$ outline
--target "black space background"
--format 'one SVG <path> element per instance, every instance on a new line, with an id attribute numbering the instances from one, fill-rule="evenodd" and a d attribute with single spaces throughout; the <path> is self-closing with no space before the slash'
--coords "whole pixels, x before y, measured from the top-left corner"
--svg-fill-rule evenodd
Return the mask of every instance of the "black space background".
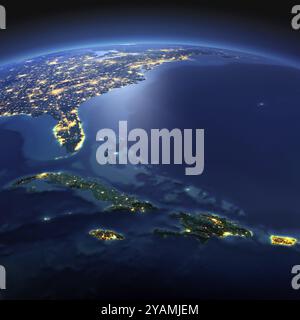
<path id="1" fill-rule="evenodd" d="M 118 41 L 118 35 L 122 35 L 123 39 L 127 36 L 143 38 L 153 34 L 160 35 L 165 39 L 178 34 L 181 38 L 202 39 L 203 20 L 213 31 L 216 38 L 211 40 L 218 44 L 222 39 L 226 43 L 248 44 L 249 43 L 266 48 L 272 53 L 285 54 L 298 61 L 300 53 L 300 31 L 296 31 L 291 28 L 291 9 L 299 0 L 290 1 L 286 0 L 273 1 L 259 0 L 242 0 L 238 1 L 228 0 L 199 0 L 147 1 L 95 0 L 69 1 L 63 0 L 41 1 L 25 0 L 21 1 L 7 0 L 0 0 L 0 4 L 5 6 L 7 13 L 7 30 L 0 30 L 0 61 L 4 63 L 15 58 L 21 54 L 30 56 L 32 52 L 40 52 L 47 51 L 52 44 L 55 49 L 67 47 L 75 43 L 81 43 L 85 40 Z M 94 22 L 94 29 L 86 27 Z M 233 37 L 228 35 L 233 33 Z"/>
<path id="2" fill-rule="evenodd" d="M 226 0 L 177 0 L 171 1 L 167 0 L 157 1 L 139 1 L 103 0 L 65 1 L 61 0 L 43 1 L 23 0 L 25 1 L 1 0 L 0 3 L 5 6 L 10 14 L 8 18 L 10 26 L 16 27 L 24 22 L 29 20 L 40 19 L 58 14 L 62 14 L 66 15 L 76 13 L 82 13 L 88 11 L 102 10 L 108 14 L 118 14 L 123 15 L 135 13 L 149 13 L 158 11 L 168 14 L 194 14 L 198 12 L 206 11 L 210 13 L 223 13 L 253 19 L 263 20 L 268 23 L 285 26 L 290 19 L 292 6 L 297 4 L 297 0 L 293 1 L 285 0 L 270 1 L 256 0 L 244 0 L 240 1 Z"/>
<path id="3" fill-rule="evenodd" d="M 281 0 L 277 1 L 247 0 L 238 1 L 228 0 L 200 0 L 148 1 L 137 1 L 103 0 L 65 1 L 61 0 L 43 1 L 34 1 L 30 0 L 18 1 L 8 0 L 10 1 L 1 0 L 0 3 L 6 7 L 10 11 L 14 13 L 9 17 L 10 23 L 17 24 L 22 21 L 43 16 L 51 15 L 62 12 L 67 13 L 76 11 L 81 12 L 95 8 L 107 11 L 111 11 L 114 14 L 121 10 L 123 15 L 127 12 L 140 11 L 147 12 L 147 10 L 163 10 L 169 12 L 172 10 L 178 11 L 195 12 L 195 10 L 207 10 L 213 12 L 218 11 L 249 16 L 255 18 L 261 18 L 269 20 L 275 23 L 286 23 L 286 19 L 290 16 L 291 7 L 297 3 L 297 1 Z"/>

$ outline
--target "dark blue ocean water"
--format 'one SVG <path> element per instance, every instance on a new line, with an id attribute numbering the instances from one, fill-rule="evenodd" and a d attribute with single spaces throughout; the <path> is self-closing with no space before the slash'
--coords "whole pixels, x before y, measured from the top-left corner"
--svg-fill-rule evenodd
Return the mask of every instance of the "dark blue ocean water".
<path id="1" fill-rule="evenodd" d="M 0 181 L 3 186 L 16 177 L 41 171 L 64 170 L 100 179 L 120 189 L 156 203 L 164 209 L 152 214 L 139 216 L 125 213 L 102 213 L 100 207 L 88 196 L 69 191 L 59 190 L 37 193 L 27 193 L 23 190 L 1 191 L 0 262 L 8 269 L 8 289 L 3 298 L 52 298 L 81 297 L 126 299 L 169 298 L 300 298 L 299 294 L 291 289 L 291 267 L 300 263 L 299 249 L 274 247 L 268 244 L 268 236 L 273 233 L 300 237 L 299 194 L 300 168 L 299 128 L 300 70 L 270 63 L 234 62 L 224 59 L 207 57 L 208 61 L 198 61 L 167 64 L 147 73 L 146 81 L 124 88 L 114 90 L 81 106 L 80 114 L 87 137 L 84 146 L 76 156 L 65 158 L 51 133 L 54 122 L 49 118 L 37 119 L 25 118 L 1 120 L 0 127 L 1 164 Z M 105 127 L 117 130 L 119 120 L 128 120 L 129 128 L 205 128 L 205 170 L 201 176 L 184 176 L 184 166 L 99 166 L 96 161 L 96 131 Z M 156 227 L 168 227 L 175 223 L 167 214 L 182 209 L 193 212 L 208 211 L 223 214 L 254 231 L 254 240 L 228 238 L 221 240 L 214 239 L 205 246 L 192 239 L 160 239 L 150 233 Z M 113 229 L 126 235 L 126 241 L 105 244 L 87 236 L 88 230 L 98 227 Z M 43 217 L 51 217 L 49 222 L 43 221 Z"/>

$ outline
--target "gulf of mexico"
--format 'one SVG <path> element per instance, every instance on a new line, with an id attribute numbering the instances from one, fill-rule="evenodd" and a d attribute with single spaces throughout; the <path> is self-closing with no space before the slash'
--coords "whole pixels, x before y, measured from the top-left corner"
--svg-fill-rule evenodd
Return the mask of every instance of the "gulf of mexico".
<path id="1" fill-rule="evenodd" d="M 39 161 L 45 161 L 54 159 L 60 157 L 66 156 L 65 150 L 59 145 L 54 136 L 52 131 L 54 126 L 56 125 L 56 120 L 50 116 L 46 115 L 34 118 L 30 116 L 20 115 L 21 116 L 4 117 L 0 119 L 0 124 L 2 128 L 13 131 L 19 132 L 23 137 L 24 141 L 23 150 L 24 156 L 28 159 Z"/>
<path id="2" fill-rule="evenodd" d="M 183 167 L 173 166 L 153 168 L 153 177 L 163 174 L 181 180 L 187 185 L 205 186 L 214 193 L 227 197 L 240 205 L 248 214 L 246 221 L 271 227 L 281 231 L 280 227 L 292 219 L 291 208 L 298 208 L 295 196 L 298 192 L 286 188 L 293 168 L 289 168 L 286 180 L 280 174 L 280 181 L 268 181 L 268 175 L 275 174 L 277 162 L 271 166 L 271 171 L 264 173 L 255 162 L 256 153 L 249 158 L 248 147 L 252 140 L 248 133 L 255 123 L 258 130 L 257 135 L 276 128 L 281 122 L 277 115 L 283 116 L 282 109 L 275 101 L 290 96 L 285 111 L 290 116 L 292 111 L 297 115 L 295 100 L 297 89 L 291 84 L 299 77 L 293 71 L 261 66 L 237 65 L 200 66 L 195 63 L 165 65 L 147 74 L 147 80 L 136 85 L 114 90 L 83 105 L 80 109 L 80 116 L 83 120 L 87 139 L 80 153 L 68 159 L 51 162 L 31 163 L 30 170 L 59 168 L 78 172 L 83 175 L 104 177 L 115 184 L 132 184 L 142 168 L 130 167 L 101 167 L 95 162 L 96 132 L 105 127 L 117 130 L 118 120 L 128 120 L 130 128 L 140 127 L 147 130 L 153 128 L 206 128 L 206 142 L 207 164 L 204 175 L 197 177 L 185 177 Z M 84 277 L 80 284 L 83 291 L 98 286 L 97 294 L 108 297 L 118 295 L 123 299 L 134 296 L 145 297 L 182 298 L 182 294 L 191 298 L 242 297 L 295 297 L 296 293 L 290 289 L 290 267 L 298 262 L 298 252 L 284 248 L 277 248 L 256 242 L 245 243 L 240 239 L 213 240 L 204 247 L 192 239 L 160 239 L 147 234 L 139 235 L 124 244 L 126 251 L 119 247 L 97 256 L 97 260 L 89 260 L 88 255 L 79 254 L 76 247 L 68 257 L 71 245 L 77 247 L 76 236 L 70 237 L 68 246 L 59 247 L 56 239 L 48 246 L 59 251 L 58 258 L 65 257 L 67 265 L 83 266 L 80 273 L 84 270 L 88 276 L 88 283 Z M 90 222 L 85 214 L 80 220 L 79 226 L 69 231 L 71 235 L 76 231 L 86 237 L 86 247 L 90 248 L 93 244 L 86 234 L 90 227 L 106 226 L 105 221 L 100 215 Z M 148 220 L 136 225 L 130 219 L 115 216 L 118 229 L 137 233 L 144 230 L 150 233 L 152 226 Z M 280 83 L 273 80 L 280 76 L 285 81 L 291 81 L 289 92 L 273 92 Z M 280 213 L 273 217 L 265 216 L 263 208 L 268 207 L 271 213 L 278 205 L 281 209 L 284 203 L 287 214 L 284 218 Z M 72 283 L 77 283 L 70 272 L 64 273 L 55 268 L 52 279 L 72 279 Z M 276 148 L 266 148 L 260 152 L 260 158 L 270 161 L 275 155 Z M 261 88 L 261 83 L 257 83 L 257 75 L 264 75 L 263 83 L 269 82 L 268 88 Z M 261 189 L 249 182 L 249 177 L 263 187 L 265 191 L 261 196 Z M 257 109 L 257 103 L 263 99 L 266 103 L 266 109 Z M 48 270 L 45 282 L 37 281 L 44 291 L 50 273 Z M 297 143 L 297 134 L 287 146 L 286 150 Z M 69 286 L 67 281 L 57 287 L 63 291 Z M 278 198 L 274 190 L 281 190 L 282 198 Z M 69 287 L 67 295 L 75 295 L 73 291 Z M 287 198 L 291 195 L 291 203 L 287 206 Z M 286 232 L 291 231 L 290 226 L 285 224 Z M 61 224 L 61 229 L 66 231 L 66 224 Z M 86 225 L 82 231 L 81 226 L 83 219 Z M 285 166 L 291 161 L 287 156 Z M 254 163 L 253 167 L 249 168 L 247 163 Z M 85 244 L 80 237 L 79 245 Z M 67 216 L 73 222 L 77 219 Z M 51 202 L 59 204 L 63 200 Z M 40 251 L 47 252 L 44 246 Z M 240 83 L 240 79 L 249 79 Z M 103 293 L 103 286 L 108 290 Z M 59 225 L 61 220 L 54 221 Z M 107 227 L 112 226 L 110 220 Z M 59 229 L 54 225 L 53 230 Z"/>

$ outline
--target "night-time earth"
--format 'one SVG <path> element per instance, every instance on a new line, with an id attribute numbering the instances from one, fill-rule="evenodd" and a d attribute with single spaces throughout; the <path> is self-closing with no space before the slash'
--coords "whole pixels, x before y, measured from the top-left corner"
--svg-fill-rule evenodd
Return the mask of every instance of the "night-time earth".
<path id="1" fill-rule="evenodd" d="M 79 27 L 80 10 L 67 10 L 63 5 L 61 12 L 36 13 L 28 22 L 19 12 L 16 18 L 7 19 L 6 29 L 0 31 L 0 41 L 4 44 L 0 54 L 0 204 L 0 264 L 6 269 L 6 290 L 0 290 L 1 299 L 96 299 L 100 301 L 117 301 L 237 299 L 299 299 L 299 293 L 293 285 L 292 268 L 300 263 L 299 169 L 300 157 L 299 138 L 300 64 L 299 49 L 294 41 L 300 34 L 292 28 L 290 11 L 277 17 L 277 11 L 265 21 L 261 18 L 264 11 L 253 20 L 251 11 L 242 22 L 242 12 L 219 9 L 217 16 L 220 29 L 209 18 L 214 7 L 187 5 L 175 19 L 179 5 L 154 14 L 154 6 L 145 11 L 131 4 L 130 15 L 112 14 L 114 7 L 88 4 L 83 11 Z M 176 164 L 172 156 L 168 164 L 157 163 L 99 164 L 96 155 L 101 142 L 96 137 L 100 129 L 109 128 L 118 135 L 119 121 L 127 121 L 129 130 L 141 128 L 148 133 L 153 129 L 204 130 L 204 171 L 195 175 L 185 175 L 186 164 Z M 120 158 L 122 150 L 114 151 L 115 160 Z M 246 25 L 252 25 L 252 34 L 247 30 Z"/>

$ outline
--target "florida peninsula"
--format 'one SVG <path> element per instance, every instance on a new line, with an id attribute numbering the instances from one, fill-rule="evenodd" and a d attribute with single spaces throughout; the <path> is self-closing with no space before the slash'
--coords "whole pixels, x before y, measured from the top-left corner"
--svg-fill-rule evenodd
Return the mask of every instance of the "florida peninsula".
<path id="1" fill-rule="evenodd" d="M 79 107 L 87 100 L 101 95 L 113 89 L 130 85 L 145 80 L 145 72 L 165 63 L 185 60 L 194 55 L 199 55 L 203 50 L 195 48 L 182 48 L 178 47 L 150 49 L 142 51 L 130 46 L 121 50 L 109 50 L 103 54 L 100 50 L 90 49 L 49 54 L 28 60 L 23 63 L 15 63 L 5 70 L 1 70 L 2 74 L 0 81 L 0 117 L 23 115 L 38 117 L 42 115 L 49 115 L 57 121 L 53 129 L 54 136 L 59 144 L 69 153 L 74 153 L 82 147 L 85 139 L 85 135 L 78 111 Z"/>

